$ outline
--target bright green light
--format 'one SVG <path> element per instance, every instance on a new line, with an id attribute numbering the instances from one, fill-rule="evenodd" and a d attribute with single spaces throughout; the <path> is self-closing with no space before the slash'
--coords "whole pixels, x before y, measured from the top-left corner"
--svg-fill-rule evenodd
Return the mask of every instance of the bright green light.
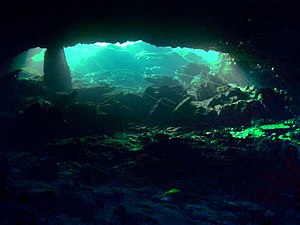
<path id="1" fill-rule="evenodd" d="M 41 51 L 33 56 L 31 58 L 32 61 L 36 62 L 40 62 L 44 60 L 45 49 L 41 49 Z"/>
<path id="2" fill-rule="evenodd" d="M 264 132 L 260 129 L 256 127 L 251 127 L 244 130 L 240 131 L 231 131 L 230 134 L 231 134 L 233 138 L 240 138 L 244 139 L 250 136 L 255 138 L 260 137 L 261 137 L 265 136 L 265 132 Z"/>
<path id="3" fill-rule="evenodd" d="M 281 129 L 288 129 L 291 127 L 282 123 L 279 124 L 270 124 L 259 126 L 262 128 L 260 129 L 266 130 Z"/>
<path id="4" fill-rule="evenodd" d="M 241 131 L 230 131 L 230 135 L 231 134 L 233 138 L 240 138 L 244 139 L 248 137 L 260 138 L 268 136 L 272 138 L 272 140 L 276 140 L 277 139 L 286 141 L 290 141 L 294 143 L 296 141 L 292 138 L 293 134 L 297 136 L 300 130 L 299 128 L 292 132 L 290 129 L 291 129 L 291 125 L 293 124 L 293 120 L 286 120 L 276 124 L 268 124 L 252 127 L 247 128 Z M 267 134 L 268 129 L 269 130 L 275 130 L 271 135 Z M 284 135 L 282 132 L 276 133 L 276 130 L 281 130 L 285 131 Z"/>
<path id="5" fill-rule="evenodd" d="M 165 192 L 166 195 L 173 195 L 178 193 L 181 191 L 178 189 L 175 188 L 171 189 Z"/>

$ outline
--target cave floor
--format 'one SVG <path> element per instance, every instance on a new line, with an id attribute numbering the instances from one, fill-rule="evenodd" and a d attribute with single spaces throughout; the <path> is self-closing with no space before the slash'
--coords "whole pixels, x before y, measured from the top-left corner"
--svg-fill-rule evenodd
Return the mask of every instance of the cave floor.
<path id="1" fill-rule="evenodd" d="M 295 117 L 283 120 L 270 118 L 266 126 L 262 123 L 243 126 L 194 127 L 167 123 L 159 122 L 151 126 L 148 122 L 124 122 L 124 118 L 132 120 L 128 114 L 129 101 L 125 107 L 117 102 L 111 103 L 103 108 L 103 100 L 107 101 L 116 96 L 126 102 L 120 93 L 110 94 L 108 86 L 97 89 L 78 89 L 76 99 L 84 103 L 71 105 L 68 99 L 74 97 L 72 93 L 62 93 L 50 94 L 37 86 L 24 82 L 19 87 L 19 93 L 9 96 L 11 101 L 2 98 L 0 147 L 0 218 L 1 224 L 60 224 L 89 225 L 100 224 L 115 225 L 128 224 L 132 225 L 153 224 L 195 224 L 204 225 L 215 224 L 296 224 L 298 219 L 297 190 L 299 191 L 299 119 Z M 99 114 L 90 102 L 97 104 L 97 110 L 113 110 L 119 117 L 108 117 L 105 113 Z M 97 123 L 100 116 L 101 128 L 91 126 Z M 138 99 L 136 95 L 130 95 L 130 100 Z M 99 99 L 99 91 L 103 98 Z"/>

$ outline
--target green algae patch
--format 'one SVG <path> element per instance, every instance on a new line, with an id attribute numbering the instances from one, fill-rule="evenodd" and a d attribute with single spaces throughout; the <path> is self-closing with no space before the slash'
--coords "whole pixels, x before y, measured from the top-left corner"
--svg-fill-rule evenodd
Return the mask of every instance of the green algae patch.
<path id="1" fill-rule="evenodd" d="M 233 138 L 239 138 L 244 139 L 248 137 L 252 137 L 257 138 L 264 137 L 266 136 L 265 132 L 261 129 L 257 127 L 251 127 L 244 130 L 240 131 L 230 131 L 230 135 L 231 134 Z"/>
<path id="2" fill-rule="evenodd" d="M 279 123 L 281 124 L 269 124 L 260 126 L 261 129 L 264 130 L 268 130 L 283 129 L 289 129 L 290 127 L 290 126 L 283 123 Z"/>
<path id="3" fill-rule="evenodd" d="M 104 140 L 103 141 L 104 144 L 108 146 L 120 148 L 127 149 L 131 151 L 138 151 L 142 149 L 143 147 L 141 141 L 137 135 L 130 134 L 124 133 L 117 133 L 117 134 L 111 137 L 106 136 Z"/>
<path id="4" fill-rule="evenodd" d="M 294 118 L 289 120 L 285 120 L 278 123 L 270 124 L 259 125 L 247 128 L 243 130 L 234 130 L 234 128 L 229 128 L 229 133 L 233 136 L 231 137 L 241 139 L 250 138 L 267 138 L 273 141 L 277 140 L 282 141 L 288 142 L 294 145 L 299 146 L 300 146 L 300 139 L 299 141 L 300 134 L 300 130 L 299 125 Z"/>
<path id="5" fill-rule="evenodd" d="M 233 138 L 242 138 L 244 139 L 248 137 L 259 138 L 260 138 L 272 135 L 272 140 L 278 139 L 279 140 L 291 140 L 291 138 L 292 134 L 290 130 L 294 125 L 295 121 L 293 119 L 289 119 L 291 120 L 280 121 L 280 123 L 258 125 L 244 129 L 245 130 L 236 131 L 231 128 L 230 134 L 231 134 Z M 268 133 L 265 133 L 269 131 L 273 129 L 272 134 L 266 134 Z M 285 132 L 287 133 L 282 133 Z"/>
<path id="6" fill-rule="evenodd" d="M 286 133 L 278 136 L 279 141 L 280 140 L 287 141 L 291 141 L 292 140 L 292 136 L 291 132 L 288 132 Z"/>
<path id="7" fill-rule="evenodd" d="M 170 189 L 164 193 L 166 194 L 164 195 L 173 195 L 181 192 L 180 189 L 172 188 L 174 189 Z"/>

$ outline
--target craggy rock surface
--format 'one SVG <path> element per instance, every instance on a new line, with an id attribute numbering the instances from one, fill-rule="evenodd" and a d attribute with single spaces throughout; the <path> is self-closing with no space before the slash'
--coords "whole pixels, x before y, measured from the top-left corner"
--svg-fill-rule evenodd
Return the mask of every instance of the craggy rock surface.
<path id="1" fill-rule="evenodd" d="M 82 225 L 107 224 L 112 225 L 131 224 L 200 224 L 283 224 L 287 222 L 296 224 L 297 214 L 297 185 L 299 185 L 299 167 L 300 122 L 296 105 L 286 92 L 275 89 L 257 89 L 253 87 L 244 87 L 230 86 L 210 88 L 209 98 L 202 99 L 189 93 L 183 86 L 150 86 L 143 93 L 131 92 L 106 85 L 75 86 L 71 93 L 58 93 L 47 90 L 38 79 L 21 80 L 16 78 L 5 82 L 12 85 L 1 98 L 0 157 L 0 220 L 3 225 L 18 224 L 71 224 Z M 205 87 L 199 85 L 199 93 L 205 92 Z"/>

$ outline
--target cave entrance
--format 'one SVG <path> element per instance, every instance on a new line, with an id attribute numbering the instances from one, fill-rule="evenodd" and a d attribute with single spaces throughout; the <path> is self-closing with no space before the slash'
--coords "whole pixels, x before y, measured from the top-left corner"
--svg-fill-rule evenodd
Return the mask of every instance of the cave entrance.
<path id="1" fill-rule="evenodd" d="M 72 77 L 73 87 L 79 85 L 87 85 L 108 84 L 117 87 L 129 88 L 133 90 L 143 90 L 152 84 L 159 86 L 167 85 L 171 86 L 180 85 L 187 87 L 192 91 L 194 86 L 209 82 L 214 82 L 222 87 L 223 81 L 240 85 L 247 85 L 252 84 L 245 77 L 243 73 L 237 66 L 233 58 L 228 54 L 211 50 L 207 51 L 199 49 L 176 47 L 160 47 L 141 41 L 128 41 L 123 43 L 113 43 L 99 42 L 92 44 L 77 44 L 74 46 L 64 48 L 66 59 L 69 66 Z M 39 48 L 32 48 L 15 59 L 14 69 L 20 69 L 25 72 L 21 74 L 21 78 L 26 78 L 29 76 L 42 76 L 44 72 L 44 56 L 47 49 Z M 213 77 L 218 78 L 210 80 L 209 77 Z"/>

